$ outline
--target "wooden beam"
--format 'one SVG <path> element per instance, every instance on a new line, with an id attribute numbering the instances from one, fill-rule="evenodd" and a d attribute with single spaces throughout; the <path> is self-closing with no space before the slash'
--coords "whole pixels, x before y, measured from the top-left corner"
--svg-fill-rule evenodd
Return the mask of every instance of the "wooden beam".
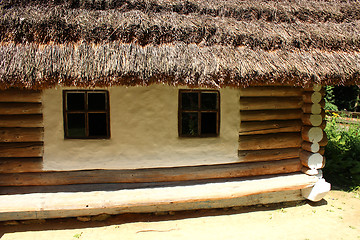
<path id="1" fill-rule="evenodd" d="M 264 134 L 272 133 L 285 132 L 300 132 L 302 124 L 303 123 L 299 120 L 280 120 L 278 121 L 272 121 L 250 122 L 241 122 L 239 135 Z"/>
<path id="2" fill-rule="evenodd" d="M 0 127 L 43 127 L 43 119 L 41 114 L 36 114 L 32 115 L 0 115 Z"/>
<path id="3" fill-rule="evenodd" d="M 301 135 L 302 133 L 302 140 L 314 143 L 320 142 L 323 139 L 324 133 L 323 129 L 319 128 L 321 127 L 304 126 L 303 125 Z"/>
<path id="4" fill-rule="evenodd" d="M 240 96 L 243 97 L 292 97 L 301 96 L 302 94 L 301 88 L 289 87 L 248 87 L 246 88 L 240 88 Z"/>
<path id="5" fill-rule="evenodd" d="M 42 142 L 43 140 L 43 128 L 0 128 L 0 142 Z"/>
<path id="6" fill-rule="evenodd" d="M 324 94 L 324 91 L 314 91 L 316 92 L 312 91 L 308 91 L 310 92 L 303 92 L 303 102 L 306 103 L 320 103 Z"/>
<path id="7" fill-rule="evenodd" d="M 185 181 L 191 180 L 212 179 L 244 177 L 265 175 L 286 173 L 290 173 L 300 171 L 301 167 L 300 159 L 291 159 L 268 162 L 240 163 L 236 164 L 228 164 L 205 166 L 166 168 L 143 169 L 131 170 L 95 170 L 73 171 L 44 172 L 34 173 L 8 173 L 0 174 L 0 186 L 55 185 L 81 184 L 94 183 L 129 183 L 152 182 Z"/>
<path id="8" fill-rule="evenodd" d="M 133 212 L 145 212 L 168 211 L 185 210 L 207 208 L 226 207 L 242 205 L 252 205 L 258 203 L 266 203 L 305 199 L 298 197 L 300 192 L 289 192 L 313 186 L 319 178 L 301 173 L 296 173 L 274 176 L 231 180 L 227 179 L 223 181 L 195 183 L 164 185 L 152 187 L 146 186 L 130 189 L 125 186 L 122 190 L 100 191 L 79 192 L 81 191 L 70 192 L 56 191 L 56 187 L 54 187 L 55 193 L 0 195 L 0 221 L 10 220 L 29 219 L 69 217 L 87 215 L 97 215 L 102 213 L 111 214 L 115 214 Z"/>
<path id="9" fill-rule="evenodd" d="M 319 146 L 318 142 L 310 142 L 304 141 L 302 144 L 302 149 L 303 149 L 309 152 L 315 153 L 319 151 L 320 150 L 320 146 Z"/>
<path id="10" fill-rule="evenodd" d="M 0 115 L 6 115 L 25 114 L 41 114 L 42 112 L 42 107 L 41 103 L 4 103 L 0 102 Z"/>
<path id="11" fill-rule="evenodd" d="M 298 158 L 299 156 L 300 149 L 298 148 L 283 148 L 279 149 L 257 150 L 239 150 L 238 152 L 239 160 L 243 162 L 248 162 L 267 161 L 281 160 L 285 159 Z"/>
<path id="12" fill-rule="evenodd" d="M 323 168 L 325 164 L 324 157 L 319 153 L 312 153 L 305 150 L 301 150 L 303 151 L 300 151 L 300 159 L 302 164 L 307 167 L 311 169 L 319 169 Z"/>
<path id="13" fill-rule="evenodd" d="M 301 119 L 302 114 L 303 114 L 302 110 L 298 109 L 292 109 L 290 110 L 262 110 L 242 111 L 240 113 L 240 118 L 242 122 L 245 121 L 258 121 L 277 120 L 284 120 Z"/>
<path id="14" fill-rule="evenodd" d="M 43 154 L 43 147 L 42 143 L 35 142 L 33 143 L 0 143 L 0 157 L 41 157 Z"/>
<path id="15" fill-rule="evenodd" d="M 324 116 L 321 114 L 303 114 L 302 118 L 301 118 L 304 125 L 313 126 L 320 126 L 323 122 Z"/>
<path id="16" fill-rule="evenodd" d="M 42 171 L 42 158 L 40 157 L 38 158 L 0 158 L 0 173 L 12 173 L 31 172 L 38 172 Z"/>
<path id="17" fill-rule="evenodd" d="M 294 109 L 301 108 L 302 104 L 301 98 L 295 97 L 284 98 L 280 97 L 244 97 L 240 98 L 240 110 L 256 110 L 277 109 Z"/>
<path id="18" fill-rule="evenodd" d="M 319 114 L 321 113 L 323 108 L 324 108 L 325 102 L 323 99 L 320 103 L 304 103 L 302 107 L 302 109 L 304 113 Z"/>
<path id="19" fill-rule="evenodd" d="M 7 90 L 0 90 L 0 102 L 35 102 L 40 103 L 41 101 L 41 91 L 31 90 L 10 89 L 9 89 Z"/>
<path id="20" fill-rule="evenodd" d="M 257 135 L 243 136 L 239 137 L 239 150 L 257 150 L 270 149 L 289 148 L 300 147 L 302 142 L 301 133 L 278 133 L 276 134 Z"/>

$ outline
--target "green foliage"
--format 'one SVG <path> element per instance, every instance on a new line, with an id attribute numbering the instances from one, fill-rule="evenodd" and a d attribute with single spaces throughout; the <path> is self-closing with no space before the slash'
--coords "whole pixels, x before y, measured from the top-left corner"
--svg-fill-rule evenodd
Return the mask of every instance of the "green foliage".
<path id="1" fill-rule="evenodd" d="M 325 130 L 328 137 L 328 144 L 326 147 L 325 155 L 327 161 L 324 170 L 324 174 L 327 180 L 331 182 L 334 185 L 349 188 L 353 188 L 360 185 L 360 126 L 356 124 L 341 124 L 336 121 L 339 115 L 335 114 L 328 122 Z"/>
<path id="2" fill-rule="evenodd" d="M 334 86 L 325 86 L 325 98 L 324 96 L 325 102 L 325 110 L 329 110 L 338 111 L 338 107 L 335 104 Z"/>

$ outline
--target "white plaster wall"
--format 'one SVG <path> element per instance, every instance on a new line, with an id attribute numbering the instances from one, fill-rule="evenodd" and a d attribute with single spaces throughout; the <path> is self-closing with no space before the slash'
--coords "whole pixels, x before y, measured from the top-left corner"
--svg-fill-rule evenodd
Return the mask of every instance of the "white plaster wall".
<path id="1" fill-rule="evenodd" d="M 110 109 L 110 123 L 111 139 L 97 140 L 64 139 L 62 107 L 62 88 L 45 90 L 43 96 L 44 132 L 44 149 L 43 166 L 44 170 L 69 170 L 92 169 L 128 169 L 213 164 L 237 162 L 238 136 L 240 121 L 239 99 L 240 95 L 238 89 L 220 89 L 221 119 L 220 136 L 212 138 L 178 138 L 178 88 L 164 85 L 154 85 L 146 87 L 109 87 Z"/>

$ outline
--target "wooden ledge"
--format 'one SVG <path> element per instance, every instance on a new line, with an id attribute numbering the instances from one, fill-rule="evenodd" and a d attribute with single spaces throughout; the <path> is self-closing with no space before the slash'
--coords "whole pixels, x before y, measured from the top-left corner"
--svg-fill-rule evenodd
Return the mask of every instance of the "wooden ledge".
<path id="1" fill-rule="evenodd" d="M 149 187 L 130 189 L 123 189 L 111 191 L 67 192 L 43 193 L 16 194 L 10 195 L 0 195 L 0 221 L 15 220 L 72 217 L 87 215 L 95 215 L 103 213 L 112 214 L 116 214 L 132 212 L 144 212 L 167 211 L 225 207 L 247 205 L 252 205 L 262 203 L 279 202 L 303 199 L 300 195 L 298 190 L 314 185 L 319 178 L 301 173 L 257 177 L 251 178 L 229 179 L 218 180 L 213 182 L 197 182 L 175 183 L 164 184 L 153 187 Z M 284 191 L 289 193 L 276 198 L 271 193 L 275 194 Z"/>

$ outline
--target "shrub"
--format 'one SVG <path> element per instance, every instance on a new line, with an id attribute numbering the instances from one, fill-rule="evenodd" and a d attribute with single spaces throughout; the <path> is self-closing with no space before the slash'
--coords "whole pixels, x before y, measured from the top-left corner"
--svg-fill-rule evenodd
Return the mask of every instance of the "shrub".
<path id="1" fill-rule="evenodd" d="M 324 175 L 326 179 L 334 185 L 345 188 L 353 188 L 360 185 L 360 126 L 357 124 L 342 124 L 337 121 L 340 117 L 336 114 L 329 118 L 325 131 L 328 137 L 328 144 L 326 147 L 325 156 L 327 161 L 324 170 Z"/>

